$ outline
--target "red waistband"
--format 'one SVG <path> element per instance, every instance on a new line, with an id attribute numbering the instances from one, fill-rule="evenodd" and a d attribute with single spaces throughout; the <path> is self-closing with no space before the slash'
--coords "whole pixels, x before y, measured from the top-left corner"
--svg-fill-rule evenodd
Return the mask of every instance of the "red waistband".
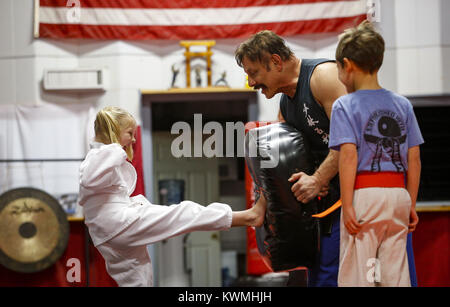
<path id="1" fill-rule="evenodd" d="M 405 188 L 405 180 L 404 173 L 392 172 L 378 172 L 376 173 L 372 172 L 362 172 L 357 174 L 355 181 L 354 189 L 368 188 L 373 187 L 381 187 L 396 188 L 394 187 Z M 318 218 L 322 218 L 328 215 L 343 205 L 340 199 L 335 204 L 326 210 L 320 213 L 311 216 Z"/>
<path id="2" fill-rule="evenodd" d="M 355 181 L 354 189 L 368 188 L 373 187 L 377 187 L 396 188 L 394 187 L 405 188 L 405 178 L 404 173 L 392 172 L 362 172 L 357 174 Z"/>

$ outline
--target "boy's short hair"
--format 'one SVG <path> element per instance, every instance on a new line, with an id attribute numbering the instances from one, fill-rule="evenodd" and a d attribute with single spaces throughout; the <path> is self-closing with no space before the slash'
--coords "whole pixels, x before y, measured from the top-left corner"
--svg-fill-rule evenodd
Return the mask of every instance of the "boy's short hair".
<path id="1" fill-rule="evenodd" d="M 289 59 L 293 54 L 290 48 L 286 46 L 285 41 L 279 36 L 273 32 L 268 30 L 264 30 L 255 34 L 243 43 L 236 49 L 235 54 L 235 58 L 238 65 L 242 68 L 242 62 L 244 57 L 246 57 L 250 60 L 254 62 L 258 61 L 263 64 L 268 65 L 270 57 L 269 56 L 273 54 L 278 54 L 284 61 Z"/>
<path id="2" fill-rule="evenodd" d="M 347 58 L 355 63 L 360 68 L 366 72 L 371 73 L 371 74 L 379 70 L 383 62 L 385 46 L 384 38 L 376 31 L 374 27 L 369 21 L 365 20 L 359 26 L 345 30 L 341 36 L 336 51 L 336 59 L 342 66 L 344 63 L 343 59 Z"/>

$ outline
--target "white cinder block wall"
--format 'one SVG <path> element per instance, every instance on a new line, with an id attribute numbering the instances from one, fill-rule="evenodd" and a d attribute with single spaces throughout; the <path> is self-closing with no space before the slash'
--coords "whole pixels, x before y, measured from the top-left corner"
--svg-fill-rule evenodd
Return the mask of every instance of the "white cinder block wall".
<path id="1" fill-rule="evenodd" d="M 42 102 L 69 102 L 77 99 L 77 95 L 60 95 L 42 92 L 41 82 L 44 68 L 51 67 L 65 67 L 69 66 L 76 67 L 78 63 L 78 44 L 74 42 L 58 42 L 33 39 L 33 2 L 28 0 L 9 0 L 0 2 L 0 36 L 1 40 L 0 49 L 0 104 L 37 105 Z"/>
<path id="2" fill-rule="evenodd" d="M 449 94 L 449 82 L 448 73 L 450 69 L 449 53 L 450 29 L 448 19 L 450 12 L 450 2 L 445 0 L 394 0 L 391 5 L 394 16 L 388 16 L 391 20 L 381 26 L 390 25 L 384 28 L 382 32 L 387 34 L 390 39 L 390 50 L 396 70 L 396 89 L 400 94 L 415 96 Z M 386 0 L 382 3 L 391 1 Z"/>
<path id="3" fill-rule="evenodd" d="M 85 103 L 92 104 L 99 108 L 106 105 L 118 105 L 129 109 L 140 122 L 140 89 L 164 89 L 169 87 L 171 82 L 171 67 L 174 63 L 181 69 L 176 83 L 182 87 L 185 83 L 182 49 L 176 41 L 142 41 L 138 42 L 77 40 L 61 41 L 33 39 L 33 0 L 1 0 L 0 5 L 0 35 L 2 43 L 0 47 L 0 104 L 14 104 L 37 105 L 43 103 Z M 380 29 L 387 41 L 386 59 L 380 75 L 383 86 L 405 95 L 435 95 L 448 94 L 450 90 L 450 22 L 447 18 L 450 14 L 450 0 L 381 0 L 382 7 Z M 75 94 L 65 94 L 43 91 L 41 83 L 44 68 L 65 68 L 91 65 L 104 67 L 108 69 L 109 87 L 105 93 Z M 227 80 L 232 87 L 242 87 L 245 81 L 244 71 L 235 64 L 233 53 L 241 39 L 218 40 L 213 58 L 213 82 L 218 79 L 223 71 L 227 70 Z M 337 39 L 335 35 L 321 34 L 286 38 L 288 43 L 299 57 L 333 57 Z M 271 120 L 276 118 L 279 96 L 268 101 L 260 95 L 260 120 Z"/>

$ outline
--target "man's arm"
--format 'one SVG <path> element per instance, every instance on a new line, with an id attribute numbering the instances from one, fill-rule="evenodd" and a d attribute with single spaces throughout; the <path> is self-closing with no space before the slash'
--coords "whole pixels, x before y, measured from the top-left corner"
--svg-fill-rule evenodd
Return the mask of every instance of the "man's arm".
<path id="1" fill-rule="evenodd" d="M 328 186 L 329 182 L 338 172 L 339 152 L 331 149 L 328 155 L 313 175 L 310 176 L 303 172 L 295 173 L 289 178 L 289 182 L 295 182 L 291 188 L 291 190 L 298 201 L 305 203 L 308 202 L 318 195 L 325 196 L 328 192 Z"/>
<path id="2" fill-rule="evenodd" d="M 304 173 L 299 173 L 293 174 L 289 180 L 291 182 L 298 181 L 292 186 L 292 190 L 298 201 L 306 203 L 318 195 L 328 184 L 331 179 L 336 176 L 338 172 L 339 152 L 330 150 L 328 155 L 313 175 L 309 176 Z M 333 103 L 340 97 L 347 94 L 345 87 L 338 79 L 337 65 L 331 62 L 322 64 L 316 67 L 311 77 L 311 84 L 310 82 L 311 91 L 315 99 L 324 109 L 327 115 L 328 119 L 331 119 L 331 114 Z"/>
<path id="3" fill-rule="evenodd" d="M 331 149 L 329 153 L 325 159 L 320 165 L 319 167 L 312 176 L 316 177 L 322 187 L 328 185 L 329 181 L 337 175 L 338 171 L 339 156 L 339 152 Z"/>
<path id="4" fill-rule="evenodd" d="M 285 122 L 285 120 L 282 114 L 281 110 L 280 108 L 278 114 L 277 118 L 278 122 L 282 122 L 281 123 Z"/>
<path id="5" fill-rule="evenodd" d="M 340 97 L 347 94 L 345 86 L 339 81 L 338 75 L 337 64 L 330 62 L 328 63 L 324 63 L 316 67 L 311 77 L 310 88 L 311 86 L 311 91 L 315 99 L 324 109 L 327 115 L 328 119 L 331 119 L 331 115 L 332 107 L 333 103 Z"/>

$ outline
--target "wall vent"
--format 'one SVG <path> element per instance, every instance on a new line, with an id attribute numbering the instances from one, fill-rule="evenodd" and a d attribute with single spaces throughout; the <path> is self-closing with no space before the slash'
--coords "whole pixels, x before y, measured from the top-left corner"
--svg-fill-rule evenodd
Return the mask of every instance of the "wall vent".
<path id="1" fill-rule="evenodd" d="M 75 69 L 48 69 L 44 71 L 43 85 L 45 90 L 90 90 L 88 91 L 97 90 L 103 91 L 106 89 L 105 82 L 105 69 L 87 68 L 77 68 Z"/>

